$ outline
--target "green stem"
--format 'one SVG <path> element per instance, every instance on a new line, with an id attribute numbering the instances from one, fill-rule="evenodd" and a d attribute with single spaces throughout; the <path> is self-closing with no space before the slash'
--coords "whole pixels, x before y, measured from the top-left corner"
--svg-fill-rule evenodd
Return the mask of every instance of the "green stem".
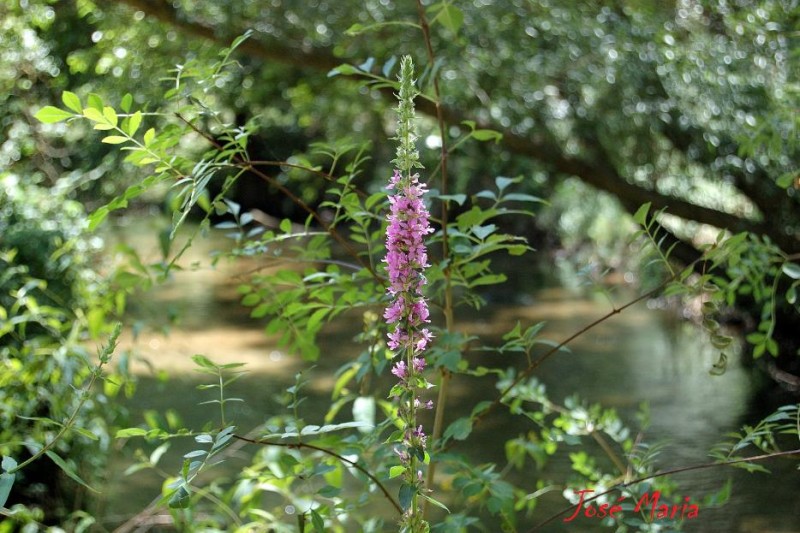
<path id="1" fill-rule="evenodd" d="M 118 339 L 121 332 L 121 324 L 118 323 L 112 333 L 107 344 L 103 348 L 100 354 L 100 360 L 97 366 L 93 369 L 88 383 L 81 391 L 80 401 L 66 422 L 61 428 L 54 438 L 29 458 L 8 471 L 7 474 L 13 474 L 30 464 L 44 455 L 53 448 L 53 447 L 74 424 L 78 414 L 89 397 L 89 392 L 92 388 L 96 380 L 102 373 L 102 369 L 110 360 L 111 355 L 116 348 Z"/>
<path id="2" fill-rule="evenodd" d="M 224 383 L 222 371 L 221 369 L 218 369 L 219 385 L 219 395 L 220 407 L 221 423 L 223 428 L 227 426 L 225 416 L 225 410 L 224 406 L 225 402 L 224 397 Z"/>
<path id="3" fill-rule="evenodd" d="M 441 194 L 445 196 L 448 192 L 448 156 L 446 124 L 444 120 L 438 74 L 433 76 L 434 101 L 441 142 L 439 167 L 441 171 Z M 445 409 L 450 379 L 450 373 L 444 368 L 440 368 L 439 388 L 435 408 L 434 423 L 431 435 L 431 442 L 434 446 L 441 437 L 443 430 Z M 449 332 L 454 330 L 452 271 L 450 264 L 446 263 L 444 270 L 444 330 Z M 428 58 L 430 65 L 435 65 L 435 56 L 431 41 L 430 29 L 422 2 L 417 0 L 418 15 Z M 449 258 L 448 215 L 447 202 L 442 202 L 441 213 L 442 243 L 442 257 L 445 262 Z M 435 480 L 436 462 L 432 460 L 427 469 L 425 486 L 431 490 Z M 423 516 L 427 516 L 427 499 L 423 504 Z"/>

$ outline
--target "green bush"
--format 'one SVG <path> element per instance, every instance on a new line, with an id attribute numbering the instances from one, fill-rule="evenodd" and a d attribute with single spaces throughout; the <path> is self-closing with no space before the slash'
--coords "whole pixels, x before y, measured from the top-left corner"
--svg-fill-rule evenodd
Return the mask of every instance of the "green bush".
<path id="1" fill-rule="evenodd" d="M 24 184 L 14 176 L 0 177 L 0 421 L 0 454 L 21 463 L 52 442 L 71 415 L 77 412 L 73 422 L 78 429 L 66 432 L 48 451 L 48 457 L 33 463 L 15 473 L 16 479 L 6 506 L 12 509 L 19 521 L 63 522 L 67 515 L 85 506 L 85 488 L 66 476 L 93 481 L 103 467 L 109 443 L 106 417 L 113 413 L 102 394 L 83 397 L 94 367 L 84 343 L 88 340 L 89 316 L 99 316 L 97 310 L 102 308 L 103 287 L 96 281 L 90 262 L 93 248 L 84 236 L 85 214 L 81 206 L 56 191 L 45 189 L 34 184 Z M 56 465 L 62 457 L 64 465 Z"/>

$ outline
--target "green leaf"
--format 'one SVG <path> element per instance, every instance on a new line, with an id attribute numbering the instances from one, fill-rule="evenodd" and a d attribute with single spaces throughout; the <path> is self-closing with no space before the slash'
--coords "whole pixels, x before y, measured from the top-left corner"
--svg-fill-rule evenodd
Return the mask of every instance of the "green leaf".
<path id="1" fill-rule="evenodd" d="M 495 183 L 498 189 L 501 193 L 505 189 L 510 185 L 520 180 L 517 179 L 502 176 L 497 176 L 495 179 Z"/>
<path id="2" fill-rule="evenodd" d="M 506 201 L 511 201 L 534 202 L 539 202 L 546 203 L 543 199 L 532 195 L 520 193 L 509 193 L 511 194 L 504 195 L 503 198 Z"/>
<path id="3" fill-rule="evenodd" d="M 209 453 L 205 450 L 195 450 L 188 452 L 182 456 L 186 459 L 203 456 L 207 455 Z"/>
<path id="4" fill-rule="evenodd" d="M 89 430 L 81 427 L 72 426 L 70 429 L 83 436 L 91 440 L 98 441 L 99 437 L 95 434 Z"/>
<path id="5" fill-rule="evenodd" d="M 7 501 L 14 483 L 15 478 L 15 474 L 10 474 L 4 471 L 0 476 L 0 507 L 4 507 Z M 13 461 L 10 457 L 4 457 L 3 462 L 5 471 L 5 466 L 6 460 L 10 459 Z M 16 467 L 16 463 L 14 460 L 14 467 L 7 468 L 9 469 Z"/>
<path id="6" fill-rule="evenodd" d="M 315 510 L 313 509 L 310 511 L 312 524 L 314 528 L 317 533 L 325 533 L 325 526 L 324 521 L 320 514 Z"/>
<path id="7" fill-rule="evenodd" d="M 361 396 L 355 399 L 352 407 L 353 417 L 354 421 L 364 424 L 367 428 L 363 428 L 363 432 L 368 432 L 371 430 L 367 429 L 375 426 L 376 408 L 375 398 L 371 396 Z M 357 371 L 357 367 L 354 367 Z"/>
<path id="8" fill-rule="evenodd" d="M 95 211 L 89 216 L 89 230 L 94 231 L 103 221 L 109 215 L 109 210 L 107 206 L 104 206 L 99 208 Z"/>
<path id="9" fill-rule="evenodd" d="M 240 304 L 247 307 L 251 307 L 261 302 L 261 296 L 257 293 L 252 293 L 245 295 Z"/>
<path id="10" fill-rule="evenodd" d="M 791 278 L 796 280 L 800 279 L 800 265 L 793 263 L 784 263 L 782 267 L 782 272 Z"/>
<path id="11" fill-rule="evenodd" d="M 779 348 L 777 342 L 771 338 L 766 338 L 766 349 L 773 357 L 777 357 L 779 353 Z"/>
<path id="12" fill-rule="evenodd" d="M 401 465 L 395 465 L 390 468 L 389 473 L 389 478 L 391 479 L 397 477 L 401 475 L 405 472 L 406 468 L 405 466 Z"/>
<path id="13" fill-rule="evenodd" d="M 445 3 L 441 5 L 439 11 L 432 21 L 441 23 L 446 28 L 456 35 L 463 23 L 464 16 L 461 10 L 450 4 Z"/>
<path id="14" fill-rule="evenodd" d="M 132 96 L 130 93 L 126 93 L 123 97 L 120 104 L 120 108 L 126 113 L 130 112 L 130 110 L 133 100 Z"/>
<path id="15" fill-rule="evenodd" d="M 503 136 L 500 132 L 494 130 L 486 129 L 478 129 L 471 132 L 471 136 L 475 139 L 482 142 L 494 140 L 497 144 L 501 141 Z"/>
<path id="16" fill-rule="evenodd" d="M 124 438 L 144 436 L 147 435 L 148 431 L 144 429 L 140 428 L 127 428 L 118 430 L 115 436 L 117 438 Z"/>
<path id="17" fill-rule="evenodd" d="M 99 130 L 108 130 L 113 129 L 113 125 L 109 123 L 107 118 L 102 112 L 90 107 L 83 110 L 84 116 L 90 120 L 95 123 L 94 129 Z"/>
<path id="18" fill-rule="evenodd" d="M 5 472 L 0 475 L 0 508 L 5 507 L 7 501 L 14 483 L 15 479 L 15 474 L 10 474 Z"/>
<path id="19" fill-rule="evenodd" d="M 472 233 L 481 240 L 484 240 L 496 230 L 497 226 L 493 224 L 490 224 L 485 226 L 476 225 L 471 228 Z"/>
<path id="20" fill-rule="evenodd" d="M 464 194 L 455 194 L 453 195 L 439 195 L 436 197 L 443 201 L 452 201 L 456 202 L 460 206 L 462 206 L 466 200 L 467 196 Z"/>
<path id="21" fill-rule="evenodd" d="M 2 462 L 0 464 L 0 468 L 5 472 L 9 472 L 17 467 L 17 462 L 12 457 L 8 456 L 3 456 Z"/>
<path id="22" fill-rule="evenodd" d="M 446 439 L 452 438 L 456 440 L 464 440 L 468 437 L 472 430 L 472 420 L 467 417 L 462 417 L 453 422 L 445 431 L 443 437 Z"/>
<path id="23" fill-rule="evenodd" d="M 343 64 L 333 69 L 328 73 L 328 77 L 333 77 L 339 75 L 352 75 L 358 73 L 358 69 L 353 66 L 349 64 Z"/>
<path id="24" fill-rule="evenodd" d="M 42 108 L 35 114 L 35 118 L 44 123 L 56 123 L 76 116 L 72 113 L 52 106 L 46 106 Z"/>
<path id="25" fill-rule="evenodd" d="M 97 111 L 102 111 L 104 104 L 102 98 L 98 95 L 94 93 L 90 93 L 88 96 L 88 107 L 96 110 Z"/>
<path id="26" fill-rule="evenodd" d="M 796 171 L 794 172 L 789 172 L 782 175 L 776 180 L 776 184 L 780 187 L 786 189 L 794 183 L 795 179 L 800 180 L 800 177 Z"/>
<path id="27" fill-rule="evenodd" d="M 486 400 L 480 402 L 472 408 L 471 416 L 474 417 L 479 414 L 485 411 L 494 404 L 493 402 Z"/>
<path id="28" fill-rule="evenodd" d="M 640 207 L 633 216 L 635 222 L 639 224 L 644 226 L 646 223 L 646 218 L 651 206 L 651 202 L 647 202 Z"/>
<path id="29" fill-rule="evenodd" d="M 786 295 L 786 299 L 788 303 L 793 305 L 796 303 L 797 299 L 797 284 L 794 284 L 787 290 Z"/>
<path id="30" fill-rule="evenodd" d="M 191 494 L 185 484 L 182 484 L 173 494 L 170 498 L 167 505 L 171 508 L 187 508 L 190 502 Z"/>
<path id="31" fill-rule="evenodd" d="M 407 483 L 403 483 L 399 490 L 399 503 L 404 512 L 405 511 L 408 510 L 411 506 L 414 497 L 416 493 L 415 487 Z"/>
<path id="32" fill-rule="evenodd" d="M 421 496 L 431 503 L 444 510 L 448 513 L 450 513 L 449 509 L 441 502 L 431 497 L 424 494 Z"/>
<path id="33" fill-rule="evenodd" d="M 392 55 L 385 63 L 382 68 L 382 73 L 384 77 L 389 78 L 395 65 L 397 61 L 397 56 Z"/>
<path id="34" fill-rule="evenodd" d="M 153 128 L 149 128 L 144 135 L 143 139 L 145 147 L 149 147 L 152 143 L 155 137 L 155 129 Z"/>
<path id="35" fill-rule="evenodd" d="M 345 29 L 345 34 L 349 36 L 353 36 L 357 35 L 364 29 L 364 25 L 359 23 L 353 23 L 346 31 Z"/>
<path id="36" fill-rule="evenodd" d="M 251 312 L 250 317 L 253 318 L 262 318 L 270 312 L 272 307 L 270 303 L 266 302 L 255 307 Z M 267 331 L 270 333 L 275 333 L 278 331 Z"/>
<path id="37" fill-rule="evenodd" d="M 330 309 L 326 308 L 322 308 L 317 310 L 309 317 L 306 328 L 310 331 L 318 331 L 322 320 L 330 313 Z"/>
<path id="38" fill-rule="evenodd" d="M 205 356 L 200 354 L 196 354 L 191 357 L 195 364 L 201 367 L 211 369 L 215 369 L 218 367 L 212 361 Z"/>
<path id="39" fill-rule="evenodd" d="M 142 115 L 140 111 L 135 112 L 130 118 L 128 122 L 127 132 L 132 138 L 140 126 L 142 119 Z"/>
<path id="40" fill-rule="evenodd" d="M 69 91 L 64 91 L 62 94 L 62 101 L 65 105 L 65 106 L 79 114 L 83 113 L 82 112 L 82 106 L 79 97 L 75 94 Z"/>
<path id="41" fill-rule="evenodd" d="M 470 288 L 478 286 L 490 285 L 497 284 L 505 282 L 507 278 L 505 274 L 488 274 L 480 277 L 469 283 Z"/>
<path id="42" fill-rule="evenodd" d="M 107 144 L 121 144 L 127 142 L 128 138 L 123 136 L 113 135 L 111 136 L 106 136 L 100 141 Z"/>
<path id="43" fill-rule="evenodd" d="M 115 111 L 112 107 L 107 106 L 103 108 L 102 113 L 106 120 L 111 126 L 116 127 L 118 123 L 118 119 L 117 115 Z"/>
<path id="44" fill-rule="evenodd" d="M 98 493 L 100 492 L 90 486 L 77 475 L 73 470 L 61 457 L 51 450 L 44 452 L 66 475 L 84 487 L 93 492 Z"/>

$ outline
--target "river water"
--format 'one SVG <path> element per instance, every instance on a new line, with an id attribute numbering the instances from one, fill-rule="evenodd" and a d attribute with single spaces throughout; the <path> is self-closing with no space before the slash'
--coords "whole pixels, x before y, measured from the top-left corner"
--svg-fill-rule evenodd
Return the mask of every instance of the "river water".
<path id="1" fill-rule="evenodd" d="M 558 404 L 572 394 L 617 410 L 634 429 L 635 414 L 642 401 L 650 404 L 651 424 L 643 436 L 648 442 L 669 441 L 657 463 L 662 469 L 710 462 L 707 451 L 728 432 L 753 423 L 775 409 L 770 396 L 758 393 L 759 372 L 732 359 L 722 377 L 708 373 L 717 355 L 693 323 L 677 319 L 674 310 L 653 309 L 655 302 L 643 302 L 592 329 L 571 344 L 571 352 L 555 354 L 538 369 L 535 376 L 546 385 L 549 397 Z M 244 362 L 248 373 L 228 391 L 245 402 L 232 404 L 228 414 L 244 430 L 282 411 L 276 399 L 304 365 L 300 359 L 282 351 L 262 332 L 265 322 L 250 320 L 235 291 L 246 273 L 263 266 L 257 259 L 209 266 L 206 253 L 225 245 L 219 238 L 197 240 L 192 254 L 180 263 L 188 267 L 164 285 L 133 302 L 131 319 L 141 321 L 142 329 L 136 340 L 127 337 L 123 346 L 130 351 L 140 385 L 130 404 L 132 425 L 140 424 L 145 410 L 174 409 L 191 428 L 208 421 L 209 407 L 196 405 L 210 397 L 195 387 L 208 379 L 195 371 L 190 357 L 200 352 L 217 362 Z M 680 492 L 696 503 L 731 479 L 731 502 L 720 508 L 700 507 L 699 518 L 685 521 L 683 531 L 800 533 L 800 473 L 795 460 L 765 462 L 773 476 L 730 468 L 697 470 L 674 476 Z M 457 328 L 495 344 L 518 320 L 525 326 L 546 321 L 541 337 L 559 342 L 612 309 L 607 295 L 553 286 L 552 265 L 532 264 L 528 260 L 514 264 L 509 286 L 488 296 L 490 303 L 479 312 L 460 313 Z M 307 423 L 320 422 L 328 405 L 334 370 L 361 349 L 351 341 L 361 324 L 350 316 L 327 326 L 320 337 L 322 356 L 308 376 L 310 400 L 303 407 Z M 121 476 L 128 460 L 122 455 L 113 461 L 106 493 L 107 524 L 116 526 L 158 496 L 161 479 L 150 471 Z M 527 429 L 524 419 L 497 412 L 477 429 L 466 452 L 477 462 L 504 462 L 503 441 Z M 458 375 L 451 383 L 447 414 L 450 421 L 469 413 L 477 392 L 491 395 L 492 383 Z M 121 226 L 115 237 L 139 250 L 145 262 L 158 260 L 156 230 L 161 223 L 155 219 Z M 557 492 L 544 496 L 536 513 L 521 526 L 523 532 L 566 506 Z M 564 480 L 569 471 L 569 461 L 562 454 L 540 475 L 529 465 L 530 492 L 538 475 Z M 558 519 L 541 531 L 599 531 L 589 519 L 565 525 Z M 611 298 L 619 307 L 634 293 L 620 287 Z M 159 370 L 172 376 L 167 382 L 157 378 Z M 181 458 L 178 446 L 166 455 Z"/>

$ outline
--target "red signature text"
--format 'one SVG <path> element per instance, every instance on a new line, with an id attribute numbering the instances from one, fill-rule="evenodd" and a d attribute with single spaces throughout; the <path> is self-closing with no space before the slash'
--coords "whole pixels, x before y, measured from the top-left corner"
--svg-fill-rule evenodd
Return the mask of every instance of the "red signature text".
<path id="1" fill-rule="evenodd" d="M 699 507 L 691 501 L 689 496 L 684 497 L 682 503 L 668 503 L 660 502 L 661 494 L 659 490 L 652 493 L 646 492 L 636 501 L 634 512 L 639 513 L 643 511 L 649 514 L 650 521 L 669 519 L 693 519 L 699 515 Z M 596 504 L 591 501 L 586 502 L 587 494 L 591 499 L 591 493 L 596 492 L 592 489 L 584 489 L 577 492 L 579 499 L 572 514 L 562 521 L 569 522 L 582 515 L 588 518 L 601 519 L 608 517 L 615 518 L 617 514 L 622 512 L 621 503 L 626 500 L 627 496 L 619 497 L 614 504 L 608 503 Z"/>

